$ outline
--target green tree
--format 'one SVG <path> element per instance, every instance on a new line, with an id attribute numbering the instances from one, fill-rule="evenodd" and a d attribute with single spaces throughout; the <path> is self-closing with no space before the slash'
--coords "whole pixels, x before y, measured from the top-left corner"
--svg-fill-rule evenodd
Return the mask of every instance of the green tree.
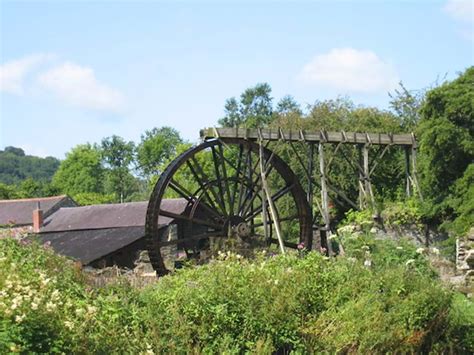
<path id="1" fill-rule="evenodd" d="M 420 168 L 421 178 L 424 195 L 433 199 L 435 204 L 441 203 L 446 197 L 455 181 L 463 176 L 468 166 L 474 160 L 474 66 L 469 68 L 456 79 L 451 82 L 447 82 L 442 85 L 427 92 L 426 98 L 421 110 L 421 120 L 417 131 L 420 143 Z"/>
<path id="2" fill-rule="evenodd" d="M 104 138 L 101 143 L 101 151 L 103 162 L 109 170 L 107 173 L 107 190 L 112 192 L 117 196 L 117 200 L 122 203 L 127 196 L 133 192 L 132 186 L 134 178 L 130 173 L 130 166 L 134 158 L 135 146 L 133 142 L 127 142 L 119 136 L 114 135 L 110 137 Z"/>
<path id="3" fill-rule="evenodd" d="M 246 89 L 240 96 L 240 101 L 238 102 L 235 98 L 231 98 L 226 101 L 224 109 L 225 111 L 225 116 L 219 120 L 219 125 L 226 127 L 236 127 L 240 126 L 251 127 L 261 127 L 270 123 L 273 118 L 273 110 L 271 92 L 271 88 L 269 84 L 265 83 L 261 83 Z"/>
<path id="4" fill-rule="evenodd" d="M 53 184 L 63 192 L 69 195 L 73 196 L 80 193 L 104 193 L 104 169 L 101 163 L 101 154 L 99 148 L 88 144 L 75 146 L 66 156 L 66 160 L 62 161 L 58 169 L 53 178 Z"/>
<path id="5" fill-rule="evenodd" d="M 299 114 L 297 115 L 302 115 L 302 111 L 300 106 L 298 102 L 291 96 L 287 95 L 280 99 L 280 100 L 277 104 L 275 112 L 278 114 L 283 115 L 288 115 L 294 113 Z"/>
<path id="6" fill-rule="evenodd" d="M 399 83 L 400 89 L 395 89 L 395 93 L 389 93 L 390 101 L 390 107 L 401 121 L 402 128 L 406 131 L 412 131 L 418 123 L 420 119 L 420 110 L 424 97 L 424 91 L 409 91 L 401 82 Z"/>
<path id="7" fill-rule="evenodd" d="M 3 184 L 5 183 L 0 183 L 0 200 L 4 200 L 20 198 L 20 195 L 16 187 L 11 185 Z"/>
<path id="8" fill-rule="evenodd" d="M 138 168 L 145 177 L 150 178 L 153 174 L 157 175 L 161 173 L 163 167 L 163 163 L 168 160 L 176 154 L 176 147 L 183 142 L 178 131 L 173 128 L 164 126 L 166 127 L 154 128 L 151 130 L 147 130 L 141 137 L 141 141 L 136 150 Z"/>

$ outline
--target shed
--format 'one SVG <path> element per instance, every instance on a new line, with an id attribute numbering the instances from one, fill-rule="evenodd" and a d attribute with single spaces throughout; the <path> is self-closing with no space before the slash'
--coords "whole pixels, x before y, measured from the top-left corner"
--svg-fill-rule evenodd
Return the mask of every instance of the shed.
<path id="1" fill-rule="evenodd" d="M 45 219 L 39 235 L 41 242 L 50 244 L 55 251 L 78 260 L 84 265 L 96 267 L 103 267 L 115 265 L 122 267 L 133 268 L 139 252 L 146 249 L 145 240 L 145 219 L 148 202 L 130 202 L 132 203 L 96 205 L 80 207 L 62 208 L 53 215 Z M 187 201 L 183 199 L 169 199 L 163 201 L 163 207 L 167 210 L 176 214 L 182 214 L 187 206 Z M 159 223 L 164 229 L 175 220 L 160 215 Z"/>

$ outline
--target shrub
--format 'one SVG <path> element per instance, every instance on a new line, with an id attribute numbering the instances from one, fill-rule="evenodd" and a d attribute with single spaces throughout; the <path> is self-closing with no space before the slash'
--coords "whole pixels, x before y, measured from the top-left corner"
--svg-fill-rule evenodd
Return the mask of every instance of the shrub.
<path id="1" fill-rule="evenodd" d="M 328 258 L 313 252 L 302 252 L 276 256 L 260 254 L 252 262 L 234 254 L 223 254 L 205 266 L 185 268 L 160 279 L 153 285 L 141 290 L 133 289 L 123 278 L 106 287 L 94 288 L 87 284 L 80 271 L 73 262 L 56 255 L 49 248 L 33 243 L 28 244 L 9 238 L 0 240 L 0 352 L 47 353 L 215 353 L 330 352 L 423 352 L 431 351 L 472 352 L 474 348 L 472 338 L 472 302 L 442 287 L 422 255 L 408 245 L 376 241 L 367 236 L 345 242 L 348 257 Z M 372 262 L 370 266 L 365 262 L 369 255 Z"/>

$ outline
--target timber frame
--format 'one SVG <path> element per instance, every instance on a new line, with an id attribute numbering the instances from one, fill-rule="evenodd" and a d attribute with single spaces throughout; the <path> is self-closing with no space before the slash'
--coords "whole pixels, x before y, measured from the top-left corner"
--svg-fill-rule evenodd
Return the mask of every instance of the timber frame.
<path id="1" fill-rule="evenodd" d="M 405 190 L 408 197 L 416 193 L 420 194 L 416 174 L 416 161 L 417 143 L 413 133 L 409 134 L 374 133 L 317 131 L 295 130 L 284 130 L 280 128 L 219 128 L 213 127 L 200 130 L 201 139 L 205 141 L 213 139 L 239 139 L 257 142 L 261 145 L 276 141 L 288 143 L 293 151 L 298 162 L 302 166 L 307 184 L 307 199 L 310 206 L 316 205 L 322 220 L 322 225 L 316 222 L 317 212 L 313 217 L 313 230 L 318 232 L 321 246 L 329 248 L 331 254 L 330 245 L 325 238 L 330 234 L 330 205 L 329 192 L 331 193 L 335 202 L 343 200 L 356 210 L 374 206 L 374 197 L 371 176 L 389 149 L 394 148 L 403 149 L 405 154 Z M 335 186 L 328 178 L 328 174 L 335 156 L 344 158 L 355 171 L 358 179 L 359 193 L 358 201 L 353 201 L 340 189 Z M 349 145 L 357 150 L 358 159 L 350 159 L 344 152 L 344 147 Z M 306 148 L 306 158 L 301 154 L 295 146 L 297 144 L 303 144 Z M 313 186 L 318 186 L 321 194 L 320 200 L 314 199 Z M 332 145 L 332 157 L 327 160 L 325 151 Z M 370 150 L 372 154 L 372 159 L 368 158 Z M 318 158 L 315 165 L 315 157 L 316 153 Z"/>

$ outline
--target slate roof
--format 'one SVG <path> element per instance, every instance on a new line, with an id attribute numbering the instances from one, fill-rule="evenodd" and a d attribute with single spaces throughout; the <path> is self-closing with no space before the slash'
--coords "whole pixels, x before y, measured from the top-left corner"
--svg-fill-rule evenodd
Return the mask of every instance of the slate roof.
<path id="1" fill-rule="evenodd" d="M 135 242 L 144 237 L 146 213 L 148 202 L 132 202 L 132 203 L 97 205 L 67 208 L 62 208 L 45 220 L 44 226 L 38 236 L 42 242 L 50 242 L 53 249 L 59 253 L 79 260 L 85 265 L 115 252 Z M 162 209 L 178 214 L 183 214 L 188 202 L 184 199 L 168 199 L 162 201 Z M 165 226 L 171 223 L 174 219 L 159 216 L 159 224 Z"/>
<path id="2" fill-rule="evenodd" d="M 39 237 L 43 243 L 50 242 L 52 247 L 57 253 L 80 260 L 84 266 L 103 257 L 119 250 L 144 237 L 144 226 L 137 227 L 132 227 L 112 228 L 92 230 L 81 230 L 57 232 L 40 234 Z"/>
<path id="3" fill-rule="evenodd" d="M 131 203 L 95 205 L 79 207 L 66 208 L 62 208 L 53 215 L 45 219 L 41 233 L 78 230 L 90 230 L 110 228 L 116 228 L 138 226 L 144 227 L 148 202 L 129 202 Z M 183 213 L 187 205 L 187 200 L 180 198 L 176 199 L 167 199 L 162 201 L 162 209 L 178 214 Z M 161 216 L 159 218 L 159 224 L 168 225 L 173 219 Z"/>
<path id="4" fill-rule="evenodd" d="M 0 200 L 0 225 L 4 225 L 11 224 L 20 226 L 23 225 L 28 225 L 33 223 L 32 218 L 32 214 L 33 210 L 37 209 L 39 203 L 40 207 L 43 211 L 43 216 L 47 217 L 50 215 L 62 205 L 74 206 L 75 202 L 66 195 L 59 196 L 40 198 L 21 199 L 11 200 Z"/>

